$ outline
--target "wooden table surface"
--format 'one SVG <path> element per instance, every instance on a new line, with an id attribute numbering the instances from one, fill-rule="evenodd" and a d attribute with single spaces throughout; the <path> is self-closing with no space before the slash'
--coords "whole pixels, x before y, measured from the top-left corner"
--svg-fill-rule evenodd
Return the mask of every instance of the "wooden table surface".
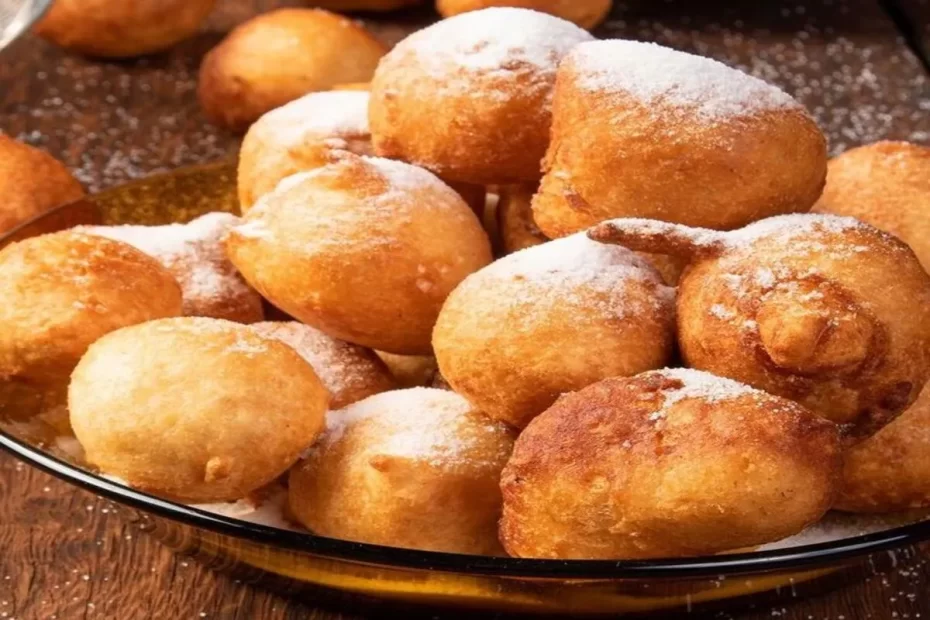
<path id="1" fill-rule="evenodd" d="M 901 33 L 910 30 L 930 49 L 930 3 L 926 0 L 833 0 L 751 1 L 633 0 L 620 4 L 599 34 L 652 40 L 715 57 L 783 86 L 810 107 L 830 138 L 832 153 L 885 137 L 930 143 L 930 76 Z M 119 508 L 0 454 L 0 619 L 145 618 L 358 618 L 350 603 L 338 611 L 325 611 L 310 601 L 290 600 L 209 571 L 186 559 L 172 554 L 122 521 Z M 262 10 L 287 3 L 266 0 L 224 0 L 201 35 L 160 56 L 131 61 L 95 62 L 66 54 L 30 36 L 0 55 L 0 130 L 44 148 L 69 164 L 89 189 L 95 190 L 160 170 L 217 159 L 235 152 L 239 139 L 204 122 L 195 99 L 197 69 L 202 56 L 233 25 Z M 829 620 L 930 618 L 930 550 L 903 549 L 880 565 L 864 567 L 831 591 L 813 596 L 783 595 L 694 615 L 711 618 Z M 389 44 L 436 17 L 425 9 L 367 21 Z"/>

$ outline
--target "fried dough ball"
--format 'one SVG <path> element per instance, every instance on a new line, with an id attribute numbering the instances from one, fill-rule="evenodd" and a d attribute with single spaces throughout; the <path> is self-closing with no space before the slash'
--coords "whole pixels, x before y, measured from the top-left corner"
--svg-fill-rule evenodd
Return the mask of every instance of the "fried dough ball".
<path id="1" fill-rule="evenodd" d="M 102 336 L 116 329 L 154 319 L 180 315 L 182 307 L 180 288 L 172 275 L 154 259 L 124 243 L 76 232 L 66 231 L 27 239 L 0 250 L 0 349 L 0 381 L 39 383 L 65 381 L 89 345 Z"/>
<path id="2" fill-rule="evenodd" d="M 496 529 L 501 510 L 500 473 L 511 452 L 514 438 L 511 429 L 480 414 L 462 397 L 444 390 L 418 388 L 382 393 L 327 416 L 327 429 L 306 457 L 290 472 L 289 503 L 292 514 L 311 531 L 323 536 L 390 546 L 481 555 L 502 555 Z"/>
<path id="3" fill-rule="evenodd" d="M 831 160 L 828 167 L 827 185 L 814 211 L 852 216 L 897 236 L 912 247 L 926 270 L 930 270 L 930 220 L 927 216 L 927 206 L 930 202 L 930 148 L 906 142 L 885 141 L 853 149 Z"/>
<path id="4" fill-rule="evenodd" d="M 117 0 L 55 0 L 47 14 L 35 27 L 36 34 L 68 50 L 91 56 L 116 58 L 130 57 L 162 51 L 196 34 L 215 4 L 215 0 L 135 0 L 128 2 Z"/>
<path id="5" fill-rule="evenodd" d="M 601 246 L 580 234 L 510 254 L 465 279 L 446 301 L 434 330 L 433 343 L 441 375 L 458 392 L 491 417 L 521 428 L 552 404 L 560 394 L 577 390 L 609 376 L 626 376 L 667 365 L 673 351 L 674 291 L 664 285 L 659 274 L 645 261 L 624 248 Z"/>
<path id="6" fill-rule="evenodd" d="M 276 10 L 258 16 L 239 26 L 204 58 L 200 71 L 198 95 L 205 114 L 212 122 L 236 130 L 243 130 L 265 113 L 310 92 L 327 90 L 339 83 L 369 80 L 386 48 L 360 25 L 344 17 L 323 10 L 294 8 Z"/>
<path id="7" fill-rule="evenodd" d="M 544 165 L 545 176 L 533 203 L 535 221 L 544 234 L 552 238 L 568 235 L 613 217 L 641 217 L 723 230 L 736 228 L 762 218 L 785 213 L 808 211 L 822 191 L 826 172 L 826 141 L 816 124 L 799 103 L 776 87 L 712 60 L 647 43 L 613 40 L 581 44 L 561 63 L 554 94 L 552 140 Z"/>
<path id="8" fill-rule="evenodd" d="M 504 503 L 500 534 L 505 549 L 513 556 L 555 559 L 640 559 L 713 554 L 780 540 L 819 520 L 831 506 L 841 471 L 840 441 L 835 425 L 818 418 L 794 402 L 706 373 L 685 369 L 647 372 L 632 378 L 611 378 L 566 396 L 533 421 L 518 439 L 501 481 Z"/>
<path id="9" fill-rule="evenodd" d="M 65 166 L 45 152 L 12 139 L 0 133 L 0 227 L 0 236 L 50 209 L 78 200 L 85 195 L 80 184 L 70 173 Z"/>
<path id="10" fill-rule="evenodd" d="M 690 254 L 692 262 L 679 282 L 677 306 L 679 343 L 686 365 L 741 381 L 795 401 L 842 426 L 853 440 L 868 437 L 893 420 L 915 400 L 930 375 L 930 279 L 911 250 L 897 238 L 854 219 L 829 215 L 790 215 L 766 219 L 736 232 L 722 233 L 642 220 L 611 220 L 592 230 L 592 237 L 640 250 Z"/>
<path id="11" fill-rule="evenodd" d="M 333 338 L 309 326 L 293 322 L 268 322 L 253 324 L 253 328 L 262 336 L 279 340 L 290 346 L 306 361 L 311 365 L 331 395 L 330 408 L 340 409 L 370 396 L 393 389 L 396 383 L 384 362 L 371 350 Z"/>
<path id="12" fill-rule="evenodd" d="M 364 92 L 329 91 L 311 93 L 265 114 L 250 127 L 242 143 L 238 166 L 238 191 L 242 213 L 246 213 L 260 197 L 272 191 L 281 180 L 293 174 L 321 167 L 332 161 L 334 152 L 347 151 L 361 155 L 372 154 L 368 117 L 369 94 Z"/>
<path id="13" fill-rule="evenodd" d="M 179 315 L 181 311 L 181 292 L 172 275 L 151 258 L 123 243 L 72 232 L 64 232 L 27 239 L 0 250 L 0 353 L 0 416 L 6 429 L 15 428 L 17 436 L 48 446 L 60 438 L 71 434 L 67 408 L 67 386 L 71 372 L 90 344 L 110 331 L 152 319 Z"/>
<path id="14" fill-rule="evenodd" d="M 253 323 L 264 320 L 262 299 L 259 294 L 247 284 L 226 256 L 224 242 L 229 229 L 241 221 L 236 215 L 214 211 L 185 224 L 175 224 L 160 226 L 102 226 L 78 227 L 79 231 L 106 237 L 127 243 L 158 260 L 176 279 L 181 286 L 183 301 L 183 315 L 216 318 L 245 323 Z"/>
<path id="15" fill-rule="evenodd" d="M 313 0 L 311 5 L 321 8 L 336 11 L 391 11 L 420 4 L 424 0 Z"/>
<path id="16" fill-rule="evenodd" d="M 915 403 L 898 418 L 874 436 L 848 450 L 845 455 L 843 482 L 839 496 L 834 508 L 848 512 L 865 513 L 899 512 L 930 507 L 930 389 L 925 388 Z"/>
<path id="17" fill-rule="evenodd" d="M 450 17 L 462 13 L 493 7 L 518 7 L 547 13 L 572 22 L 584 28 L 590 29 L 601 23 L 610 12 L 612 5 L 612 0 L 436 0 L 437 11 L 444 17 Z"/>
<path id="18" fill-rule="evenodd" d="M 391 160 L 348 155 L 335 163 L 287 178 L 247 213 L 244 225 L 233 229 L 226 245 L 231 259 L 257 291 L 286 313 L 335 337 L 367 347 L 405 355 L 430 354 L 430 334 L 445 298 L 462 279 L 491 261 L 490 243 L 476 216 L 454 191 L 426 170 Z"/>
<path id="19" fill-rule="evenodd" d="M 505 255 L 524 249 L 545 243 L 549 239 L 541 233 L 533 220 L 531 205 L 532 196 L 535 192 L 535 185 L 510 185 L 500 188 L 497 210 L 498 232 L 501 240 L 502 250 Z"/>
<path id="20" fill-rule="evenodd" d="M 90 464 L 138 489 L 185 502 L 233 501 L 248 495 L 286 472 L 321 431 L 330 395 L 310 366 L 292 348 L 276 340 L 258 335 L 252 328 L 232 322 L 203 318 L 179 318 L 154 321 L 113 332 L 93 344 L 75 369 L 69 391 L 70 420 Z"/>
<path id="21" fill-rule="evenodd" d="M 375 351 L 376 355 L 385 363 L 399 387 L 406 388 L 430 386 L 434 381 L 438 373 L 438 366 L 434 356 L 413 356 L 397 355 L 381 351 Z"/>
<path id="22" fill-rule="evenodd" d="M 585 31 L 559 18 L 523 9 L 498 8 L 471 12 L 438 22 L 405 38 L 381 61 L 372 81 L 370 119 L 375 149 L 378 154 L 415 163 L 429 169 L 446 179 L 482 185 L 539 180 L 540 163 L 549 140 L 551 93 L 559 60 L 574 46 L 593 37 Z"/>

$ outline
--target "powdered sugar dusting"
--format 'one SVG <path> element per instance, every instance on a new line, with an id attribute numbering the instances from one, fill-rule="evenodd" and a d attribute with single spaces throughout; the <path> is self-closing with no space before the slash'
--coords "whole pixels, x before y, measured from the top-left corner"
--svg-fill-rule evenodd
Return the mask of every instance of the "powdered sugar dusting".
<path id="1" fill-rule="evenodd" d="M 695 248 L 711 248 L 718 247 L 725 243 L 726 233 L 706 228 L 694 227 L 658 220 L 645 218 L 616 218 L 605 221 L 591 229 L 593 237 L 611 236 L 611 232 L 621 232 L 634 237 L 675 240 L 681 243 L 686 243 Z"/>
<path id="2" fill-rule="evenodd" d="M 656 421 L 663 418 L 676 403 L 689 399 L 700 399 L 705 402 L 712 403 L 731 400 L 748 395 L 763 396 L 765 393 L 742 383 L 701 371 L 683 368 L 659 370 L 654 372 L 668 378 L 677 380 L 682 383 L 682 387 L 663 390 L 664 400 L 662 407 L 652 414 L 649 420 Z"/>
<path id="3" fill-rule="evenodd" d="M 647 106 L 661 105 L 687 110 L 705 121 L 712 122 L 751 116 L 769 110 L 803 110 L 802 106 L 785 92 L 763 81 L 711 59 L 671 49 L 657 44 L 615 39 L 585 43 L 577 47 L 565 60 L 576 70 L 580 87 L 594 92 L 606 94 L 622 93 Z"/>
<path id="4" fill-rule="evenodd" d="M 244 325 L 225 320 L 197 317 L 188 317 L 184 318 L 172 318 L 156 320 L 143 325 L 149 326 L 156 331 L 168 334 L 188 334 L 196 336 L 215 335 L 228 338 L 205 338 L 201 339 L 202 346 L 220 348 L 225 352 L 232 353 L 240 353 L 252 358 L 267 351 L 270 340 L 262 337 Z M 232 337 L 231 343 L 228 337 Z"/>
<path id="5" fill-rule="evenodd" d="M 758 551 L 767 551 L 781 549 L 791 549 L 811 545 L 842 540 L 890 530 L 928 519 L 929 515 L 926 509 L 906 512 L 871 515 L 857 515 L 838 512 L 830 512 L 821 521 L 810 526 L 800 533 L 782 540 L 760 546 Z"/>
<path id="6" fill-rule="evenodd" d="M 362 91 L 328 91 L 311 93 L 267 113 L 258 120 L 250 131 L 260 135 L 267 135 L 279 148 L 302 143 L 311 137 L 326 138 L 335 138 L 342 137 L 362 138 L 369 135 L 368 114 L 369 93 Z"/>
<path id="7" fill-rule="evenodd" d="M 287 490 L 281 483 L 274 483 L 268 487 L 261 489 L 249 497 L 233 502 L 222 502 L 203 504 L 190 504 L 192 508 L 229 518 L 245 521 L 256 524 L 288 530 L 301 531 L 286 518 Z"/>
<path id="8" fill-rule="evenodd" d="M 204 215 L 186 224 L 175 224 L 160 226 L 140 226 L 136 225 L 81 227 L 75 230 L 124 242 L 157 259 L 174 275 L 182 289 L 184 312 L 185 316 L 211 316 L 215 314 L 217 304 L 237 306 L 243 303 L 258 305 L 258 296 L 245 282 L 226 255 L 223 243 L 229 230 L 240 222 L 240 218 L 228 213 L 215 212 Z"/>
<path id="9" fill-rule="evenodd" d="M 454 192 L 435 175 L 423 168 L 402 162 L 385 158 L 364 156 L 360 158 L 378 172 L 389 184 L 391 191 L 402 192 L 411 192 L 419 190 L 425 187 L 429 187 L 442 192 Z"/>
<path id="10" fill-rule="evenodd" d="M 582 232 L 574 235 L 522 250 L 504 257 L 466 279 L 466 285 L 480 284 L 483 278 L 490 277 L 517 283 L 509 288 L 510 298 L 501 301 L 525 310 L 535 307 L 541 312 L 551 303 L 575 304 L 588 310 L 596 308 L 600 311 L 599 319 L 622 319 L 630 314 L 644 311 L 640 299 L 632 300 L 625 293 L 628 283 L 635 281 L 652 284 L 656 292 L 653 301 L 659 309 L 671 305 L 673 290 L 663 285 L 660 277 L 646 261 L 622 246 L 600 244 L 591 240 Z"/>
<path id="11" fill-rule="evenodd" d="M 253 329 L 261 335 L 279 340 L 290 346 L 310 364 L 325 386 L 333 396 L 333 403 L 336 408 L 348 403 L 340 403 L 343 394 L 356 394 L 364 390 L 369 395 L 390 386 L 387 370 L 375 358 L 374 353 L 367 349 L 329 336 L 315 328 L 296 322 L 268 322 L 251 325 Z"/>
<path id="12" fill-rule="evenodd" d="M 377 394 L 343 409 L 327 413 L 325 433 L 310 450 L 310 454 L 326 449 L 350 434 L 364 442 L 364 452 L 374 455 L 384 455 L 423 461 L 436 465 L 451 466 L 470 461 L 476 453 L 488 456 L 483 448 L 488 445 L 488 437 L 498 437 L 502 449 L 510 450 L 510 432 L 505 425 L 477 413 L 464 398 L 450 391 L 430 388 L 413 388 Z M 505 458 L 505 453 L 491 456 Z"/>
<path id="13" fill-rule="evenodd" d="M 732 247 L 745 246 L 754 242 L 761 238 L 776 235 L 785 240 L 802 235 L 824 236 L 830 234 L 843 233 L 853 230 L 864 229 L 868 226 L 856 218 L 826 214 L 791 214 L 772 217 L 760 220 L 741 229 L 726 233 L 727 244 Z"/>
<path id="14" fill-rule="evenodd" d="M 512 8 L 489 8 L 453 16 L 417 32 L 400 42 L 387 58 L 414 56 L 422 69 L 441 83 L 441 87 L 461 93 L 468 92 L 470 96 L 509 98 L 513 94 L 489 88 L 474 90 L 474 84 L 467 76 L 500 77 L 502 82 L 512 88 L 512 77 L 520 75 L 522 88 L 537 87 L 551 88 L 559 61 L 574 47 L 593 38 L 588 32 L 569 22 L 550 15 L 526 9 Z"/>

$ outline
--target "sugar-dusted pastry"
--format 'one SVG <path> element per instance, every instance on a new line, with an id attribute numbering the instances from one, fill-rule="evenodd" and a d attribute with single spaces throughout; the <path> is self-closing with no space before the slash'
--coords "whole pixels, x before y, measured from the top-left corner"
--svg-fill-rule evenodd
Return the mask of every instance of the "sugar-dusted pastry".
<path id="1" fill-rule="evenodd" d="M 0 132 L 0 218 L 0 235 L 51 209 L 79 199 L 84 195 L 81 185 L 70 173 L 65 166 L 45 152 L 12 139 Z"/>
<path id="2" fill-rule="evenodd" d="M 553 559 L 643 559 L 708 555 L 780 540 L 819 520 L 832 505 L 842 464 L 839 436 L 834 424 L 818 418 L 795 403 L 726 379 L 688 369 L 651 371 L 632 378 L 611 378 L 566 396 L 535 419 L 520 436 L 501 478 L 504 506 L 499 535 L 507 552 L 514 556 Z"/>
<path id="3" fill-rule="evenodd" d="M 930 220 L 927 209 L 930 204 L 930 148 L 907 142 L 882 141 L 850 150 L 831 160 L 828 167 L 827 185 L 813 211 L 852 216 L 899 237 L 913 249 L 926 270 L 930 270 Z"/>
<path id="4" fill-rule="evenodd" d="M 534 220 L 548 237 L 566 236 L 612 217 L 641 217 L 716 229 L 733 229 L 768 216 L 809 210 L 822 191 L 826 172 L 826 140 L 809 114 L 797 101 L 776 87 L 713 60 L 669 49 L 655 44 L 620 40 L 608 40 L 581 44 L 561 63 L 554 95 L 552 141 L 544 164 L 545 176 L 533 203 Z"/>
<path id="5" fill-rule="evenodd" d="M 154 259 L 127 244 L 96 236 L 67 231 L 27 239 L 0 250 L 0 349 L 0 382 L 53 383 L 65 381 L 89 345 L 105 334 L 119 328 L 155 319 L 180 315 L 182 308 L 181 291 L 173 276 Z"/>
<path id="6" fill-rule="evenodd" d="M 263 320 L 262 299 L 258 293 L 247 284 L 226 256 L 224 241 L 230 228 L 240 222 L 240 218 L 229 213 L 213 212 L 202 216 L 186 224 L 175 224 L 160 226 L 107 226 L 79 227 L 79 231 L 110 238 L 130 244 L 161 262 L 180 284 L 183 297 L 183 315 L 198 316 L 224 319 L 244 323 L 253 323 Z"/>
<path id="7" fill-rule="evenodd" d="M 930 507 L 930 389 L 925 388 L 916 401 L 901 416 L 867 440 L 850 448 L 844 455 L 843 483 L 834 509 L 859 513 L 881 513 L 905 511 Z"/>
<path id="8" fill-rule="evenodd" d="M 418 388 L 378 394 L 342 410 L 329 412 L 325 432 L 303 460 L 291 472 L 289 483 L 289 503 L 292 514 L 311 531 L 322 536 L 389 546 L 482 555 L 502 555 L 496 527 L 501 512 L 500 473 L 513 448 L 514 431 L 478 413 L 465 399 L 449 391 Z"/>
<path id="9" fill-rule="evenodd" d="M 361 155 L 371 154 L 372 150 L 368 119 L 369 94 L 365 92 L 329 91 L 311 93 L 266 113 L 251 126 L 244 139 L 240 150 L 237 181 L 240 204 L 243 213 L 247 212 L 260 197 L 272 191 L 281 180 L 295 173 L 310 170 L 331 163 L 334 152 L 347 151 Z"/>
<path id="10" fill-rule="evenodd" d="M 539 180 L 540 163 L 549 141 L 551 93 L 558 63 L 575 45 L 593 38 L 587 32 L 564 20 L 526 9 L 496 8 L 466 13 L 438 22 L 405 38 L 381 61 L 372 81 L 370 119 L 376 153 L 426 167 L 445 179 L 482 185 Z"/>
<path id="11" fill-rule="evenodd" d="M 521 428 L 552 404 L 561 394 L 582 388 L 607 377 L 631 375 L 668 364 L 674 347 L 674 290 L 665 286 L 658 272 L 644 260 L 624 248 L 600 245 L 579 234 L 514 253 L 469 276 L 453 291 L 443 307 L 433 334 L 433 344 L 442 377 L 457 391 L 490 416 Z"/>
<path id="12" fill-rule="evenodd" d="M 294 321 L 257 323 L 252 326 L 260 335 L 276 339 L 290 346 L 311 365 L 331 395 L 330 408 L 339 409 L 378 393 L 396 388 L 394 379 L 387 367 L 373 351 L 329 336 L 312 327 Z"/>
<path id="13" fill-rule="evenodd" d="M 111 333 L 93 344 L 75 369 L 69 391 L 71 424 L 90 464 L 144 491 L 187 502 L 235 501 L 250 494 L 286 472 L 321 431 L 330 395 L 310 366 L 290 347 L 272 338 L 262 337 L 250 327 L 227 321 L 203 318 L 176 318 L 148 322 Z"/>
<path id="14" fill-rule="evenodd" d="M 346 154 L 343 159 L 318 169 L 286 178 L 246 214 L 244 224 L 231 230 L 227 247 L 231 259 L 249 282 L 270 301 L 290 315 L 334 337 L 371 348 L 406 355 L 430 354 L 430 335 L 443 301 L 462 279 L 491 261 L 489 240 L 475 215 L 456 192 L 425 170 L 401 162 Z"/>
<path id="15" fill-rule="evenodd" d="M 159 52 L 195 35 L 215 4 L 214 0 L 103 0 L 56 0 L 46 15 L 35 27 L 35 33 L 66 49 L 91 56 L 120 58 Z"/>
<path id="16" fill-rule="evenodd" d="M 262 14 L 239 26 L 204 58 L 200 71 L 198 95 L 205 114 L 213 122 L 235 130 L 243 130 L 265 113 L 311 92 L 328 90 L 337 84 L 369 80 L 386 48 L 359 24 L 340 15 L 317 9 L 285 8 Z"/>
<path id="17" fill-rule="evenodd" d="M 422 387 L 431 385 L 438 373 L 438 368 L 436 360 L 432 355 L 416 356 L 398 355 L 376 350 L 377 356 L 385 363 L 398 386 L 402 388 Z"/>
<path id="18" fill-rule="evenodd" d="M 911 249 L 893 236 L 854 219 L 829 215 L 788 215 L 766 219 L 737 231 L 722 233 L 645 220 L 612 220 L 598 225 L 590 233 L 593 238 L 638 250 L 675 254 L 692 260 L 679 282 L 677 310 L 679 342 L 683 358 L 689 366 L 726 376 L 793 400 L 840 425 L 856 440 L 869 436 L 891 421 L 914 401 L 930 376 L 930 280 Z"/>
<path id="19" fill-rule="evenodd" d="M 590 29 L 602 22 L 609 12 L 612 6 L 612 0 L 436 0 L 436 7 L 439 13 L 445 17 L 450 17 L 461 13 L 493 7 L 518 7 L 548 13 L 572 22 L 584 28 Z"/>

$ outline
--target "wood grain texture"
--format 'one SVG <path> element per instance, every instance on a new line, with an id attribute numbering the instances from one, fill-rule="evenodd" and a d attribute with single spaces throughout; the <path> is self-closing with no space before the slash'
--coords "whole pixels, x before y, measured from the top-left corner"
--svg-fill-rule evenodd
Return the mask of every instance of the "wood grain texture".
<path id="1" fill-rule="evenodd" d="M 360 617 L 351 601 L 335 612 L 322 609 L 317 601 L 288 599 L 205 569 L 190 560 L 172 554 L 124 520 L 122 509 L 0 455 L 0 619 L 185 618 L 347 619 Z M 884 137 L 930 141 L 930 80 L 877 3 L 870 0 L 766 1 L 639 0 L 621 3 L 599 34 L 652 40 L 719 58 L 785 87 L 808 105 L 828 132 L 833 152 Z M 99 189 L 156 171 L 225 157 L 236 152 L 238 137 L 205 124 L 195 101 L 196 75 L 201 56 L 231 27 L 259 11 L 294 2 L 228 0 L 221 3 L 203 34 L 164 55 L 135 61 L 93 62 L 63 53 L 35 38 L 25 38 L 0 57 L 0 130 L 40 146 L 66 161 L 90 189 Z M 930 618 L 930 552 L 910 549 L 886 556 L 838 579 L 833 591 L 809 596 L 799 589 L 692 615 L 707 618 L 827 620 Z M 430 10 L 410 11 L 369 24 L 389 43 L 434 18 Z M 927 0 L 912 0 L 928 18 Z"/>

